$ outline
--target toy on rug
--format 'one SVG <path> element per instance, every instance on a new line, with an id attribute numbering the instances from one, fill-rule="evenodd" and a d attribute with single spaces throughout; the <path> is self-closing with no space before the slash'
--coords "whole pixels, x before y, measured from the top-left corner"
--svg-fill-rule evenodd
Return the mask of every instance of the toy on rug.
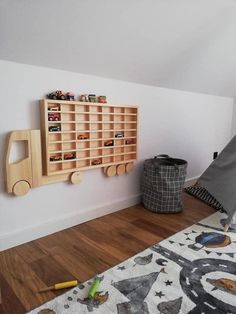
<path id="1" fill-rule="evenodd" d="M 73 287 L 78 285 L 78 281 L 76 280 L 72 280 L 74 281 L 69 281 L 55 284 L 52 286 L 44 288 L 38 291 L 39 292 L 44 292 L 52 290 L 57 290 Z"/>
<path id="2" fill-rule="evenodd" d="M 104 294 L 103 295 L 101 291 L 97 291 L 99 287 L 101 282 L 104 278 L 104 276 L 100 277 L 96 276 L 93 283 L 90 288 L 88 293 L 88 297 L 84 298 L 84 300 L 82 300 L 78 298 L 77 301 L 82 304 L 87 305 L 87 308 L 89 312 L 92 312 L 94 308 L 97 308 L 108 300 L 109 295 L 108 291 Z"/>

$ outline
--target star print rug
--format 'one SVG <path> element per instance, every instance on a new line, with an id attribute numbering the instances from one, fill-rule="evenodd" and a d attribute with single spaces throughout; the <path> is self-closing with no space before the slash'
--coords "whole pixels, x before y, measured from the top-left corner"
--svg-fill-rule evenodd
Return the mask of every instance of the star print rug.
<path id="1" fill-rule="evenodd" d="M 30 314 L 75 314 L 91 313 L 110 314 L 114 313 L 121 314 L 150 314 L 154 313 L 167 314 L 214 314 L 236 314 L 236 234 L 234 229 L 224 234 L 222 223 L 227 216 L 223 213 L 218 212 L 194 225 L 149 248 L 101 274 L 96 278 L 100 283 L 99 287 L 93 298 L 88 298 L 88 292 L 93 284 L 94 278 L 37 308 L 30 312 Z"/>

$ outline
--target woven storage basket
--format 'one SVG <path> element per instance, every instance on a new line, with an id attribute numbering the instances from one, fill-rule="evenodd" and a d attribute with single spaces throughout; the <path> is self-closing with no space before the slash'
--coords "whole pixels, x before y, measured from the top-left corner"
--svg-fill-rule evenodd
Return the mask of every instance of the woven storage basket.
<path id="1" fill-rule="evenodd" d="M 144 167 L 141 187 L 142 193 L 142 200 L 144 207 L 153 212 L 162 213 L 174 213 L 182 211 L 182 192 L 186 176 L 187 161 L 180 159 L 172 158 L 167 155 L 159 155 L 152 159 L 149 159 L 144 162 Z"/>

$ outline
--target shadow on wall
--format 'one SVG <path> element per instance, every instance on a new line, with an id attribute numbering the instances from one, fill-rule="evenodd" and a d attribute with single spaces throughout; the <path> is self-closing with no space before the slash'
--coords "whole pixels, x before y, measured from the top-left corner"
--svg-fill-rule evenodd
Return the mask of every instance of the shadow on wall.
<path id="1" fill-rule="evenodd" d="M 5 168 L 6 162 L 7 144 L 7 140 L 10 133 L 11 132 L 8 132 L 0 134 L 0 159 L 2 162 L 1 161 L 0 172 L 0 194 L 1 194 L 5 193 L 7 196 L 6 192 L 5 181 L 6 175 Z"/>

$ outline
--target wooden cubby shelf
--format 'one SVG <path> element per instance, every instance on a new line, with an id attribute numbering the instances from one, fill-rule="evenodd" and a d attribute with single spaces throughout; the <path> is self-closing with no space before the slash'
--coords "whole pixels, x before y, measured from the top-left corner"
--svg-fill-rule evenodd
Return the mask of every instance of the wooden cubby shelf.
<path id="1" fill-rule="evenodd" d="M 126 166 L 128 173 L 132 169 L 132 164 L 137 158 L 137 130 L 138 108 L 135 106 L 116 106 L 108 104 L 51 100 L 45 99 L 41 100 L 42 134 L 43 151 L 46 158 L 44 165 L 44 174 L 48 176 L 74 172 L 76 171 L 101 167 L 108 169 L 107 174 L 108 176 L 112 175 L 114 166 L 118 167 L 120 164 L 119 172 L 121 173 Z"/>

